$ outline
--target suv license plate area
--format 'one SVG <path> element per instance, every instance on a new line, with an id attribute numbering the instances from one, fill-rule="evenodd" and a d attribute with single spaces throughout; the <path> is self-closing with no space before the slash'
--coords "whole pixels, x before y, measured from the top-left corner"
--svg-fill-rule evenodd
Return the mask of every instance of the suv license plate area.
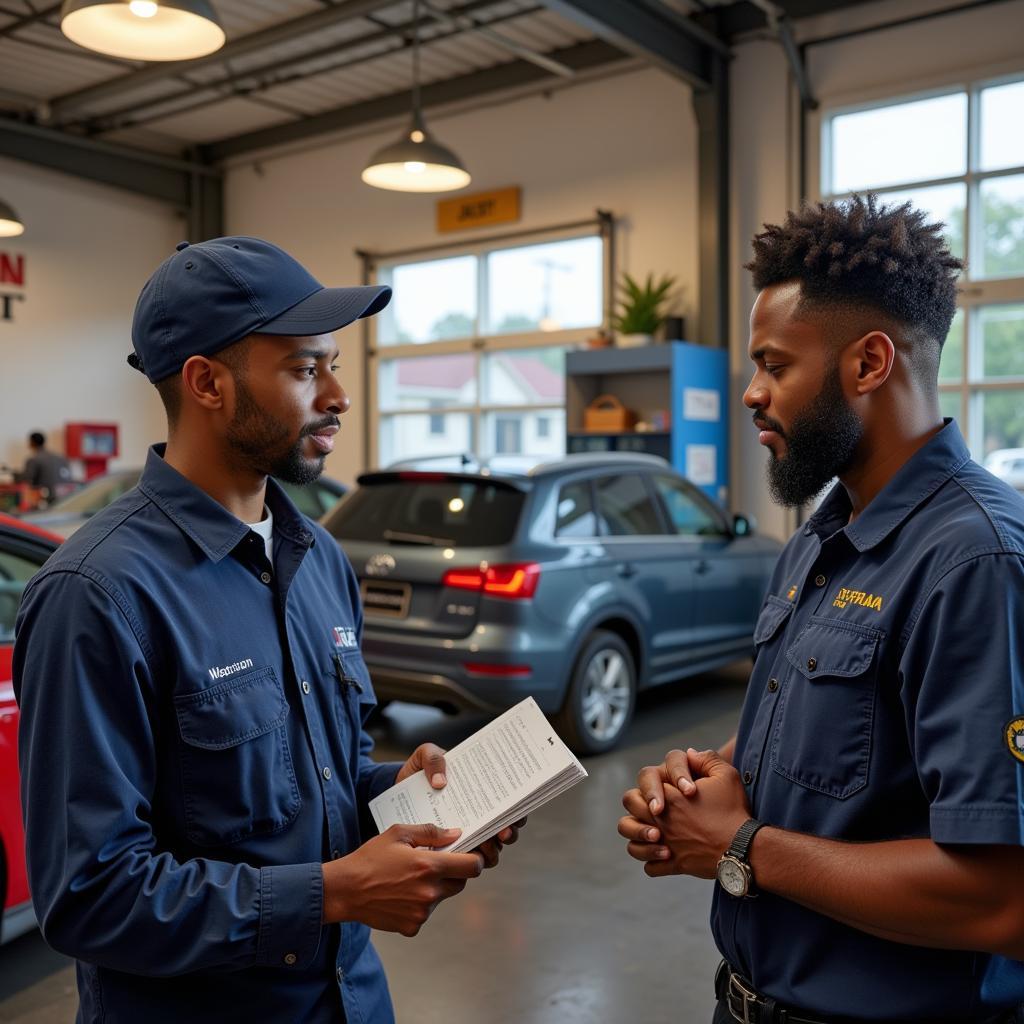
<path id="1" fill-rule="evenodd" d="M 407 583 L 391 582 L 363 579 L 360 585 L 361 596 L 365 613 L 384 617 L 403 618 L 407 616 L 411 599 L 411 585 Z"/>

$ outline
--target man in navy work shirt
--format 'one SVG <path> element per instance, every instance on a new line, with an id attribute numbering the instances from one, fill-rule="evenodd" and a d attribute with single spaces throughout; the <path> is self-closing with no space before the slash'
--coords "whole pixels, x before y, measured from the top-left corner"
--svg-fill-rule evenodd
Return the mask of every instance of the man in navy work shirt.
<path id="1" fill-rule="evenodd" d="M 662 764 L 642 769 L 618 829 L 650 877 L 684 874 L 717 879 L 711 925 L 724 962 L 717 975 L 715 1022 L 1011 1021 L 1024 992 L 1024 861 L 1021 794 L 1024 772 L 1024 499 L 973 462 L 955 422 L 941 418 L 936 387 L 940 352 L 954 313 L 959 262 L 950 255 L 939 229 L 911 208 L 855 197 L 848 202 L 805 208 L 755 238 L 752 270 L 758 294 L 751 316 L 749 352 L 756 370 L 743 398 L 769 452 L 768 484 L 780 503 L 801 506 L 836 476 L 840 481 L 783 550 L 755 629 L 757 655 L 736 737 L 719 751 L 671 750 Z"/>
<path id="2" fill-rule="evenodd" d="M 337 349 L 331 332 L 385 307 L 389 287 L 325 288 L 283 250 L 257 239 L 236 237 L 180 246 L 145 285 L 135 311 L 131 362 L 155 383 L 168 413 L 169 441 L 151 450 L 139 485 L 90 521 L 58 550 L 26 589 L 17 626 L 14 679 L 21 710 L 20 754 L 29 874 L 35 909 L 47 942 L 78 960 L 79 1022 L 390 1022 L 393 1014 L 382 967 L 368 937 L 371 927 L 414 935 L 440 900 L 456 894 L 517 835 L 511 828 L 475 853 L 438 852 L 458 835 L 429 825 L 392 828 L 377 837 L 367 813 L 368 800 L 421 769 L 437 788 L 445 784 L 443 751 L 426 743 L 404 764 L 377 764 L 363 725 L 376 700 L 360 651 L 362 620 L 357 579 L 332 537 L 297 511 L 270 475 L 301 484 L 319 476 L 349 400 L 334 376 Z"/>

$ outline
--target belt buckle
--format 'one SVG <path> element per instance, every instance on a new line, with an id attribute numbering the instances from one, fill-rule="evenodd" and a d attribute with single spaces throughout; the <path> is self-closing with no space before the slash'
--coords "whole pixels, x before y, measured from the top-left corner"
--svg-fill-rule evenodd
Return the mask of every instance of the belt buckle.
<path id="1" fill-rule="evenodd" d="M 749 1009 L 751 1005 L 756 1005 L 758 1000 L 756 992 L 746 987 L 735 973 L 730 972 L 728 984 L 728 992 L 742 1001 L 742 1017 L 738 1017 L 730 1005 L 729 1009 L 733 1017 L 744 1024 L 753 1024 L 750 1015 Z"/>

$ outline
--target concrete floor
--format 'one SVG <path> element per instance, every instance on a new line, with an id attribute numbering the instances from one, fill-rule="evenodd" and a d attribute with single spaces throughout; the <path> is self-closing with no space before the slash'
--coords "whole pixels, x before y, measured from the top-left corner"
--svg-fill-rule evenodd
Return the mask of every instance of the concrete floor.
<path id="1" fill-rule="evenodd" d="M 712 883 L 685 878 L 650 880 L 626 854 L 616 831 L 621 793 L 633 783 L 638 767 L 657 762 L 672 745 L 717 746 L 734 731 L 750 662 L 738 664 L 643 695 L 625 743 L 610 754 L 584 761 L 590 778 L 533 816 L 518 843 L 505 851 L 501 865 L 470 885 L 462 895 L 441 905 L 415 940 L 379 933 L 374 940 L 387 968 L 398 1019 L 402 1024 L 556 1024 L 706 1024 L 712 1013 L 711 979 L 718 959 L 707 924 Z M 70 1024 L 78 1006 L 71 962 L 47 948 L 36 931 L 0 948 L 0 1022 L 14 1024 Z M 428 739 L 449 748 L 483 724 L 484 718 L 465 715 L 449 718 L 431 709 L 395 704 L 374 729 L 380 759 L 399 759 Z"/>

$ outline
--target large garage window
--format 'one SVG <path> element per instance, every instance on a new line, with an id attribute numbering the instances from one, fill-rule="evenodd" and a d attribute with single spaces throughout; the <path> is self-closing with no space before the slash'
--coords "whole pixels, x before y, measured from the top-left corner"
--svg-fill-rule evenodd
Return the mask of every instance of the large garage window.
<path id="1" fill-rule="evenodd" d="M 580 344 L 604 324 L 607 247 L 596 227 L 582 234 L 482 246 L 451 255 L 426 255 L 415 260 L 381 260 L 377 265 L 377 281 L 392 285 L 395 297 L 376 322 L 376 344 L 370 354 L 371 408 L 375 410 L 371 431 L 370 462 L 383 467 L 400 460 L 464 453 L 484 457 L 505 454 L 547 457 L 565 453 L 565 351 Z"/>
<path id="2" fill-rule="evenodd" d="M 957 314 L 944 347 L 940 368 L 940 402 L 943 414 L 957 417 L 975 458 L 981 460 L 996 449 L 1024 447 L 1024 132 L 1024 75 L 885 102 L 831 110 L 823 117 L 821 190 L 824 199 L 844 198 L 854 192 L 876 191 L 884 202 L 912 202 L 946 224 L 946 233 L 952 252 L 968 261 Z"/>

